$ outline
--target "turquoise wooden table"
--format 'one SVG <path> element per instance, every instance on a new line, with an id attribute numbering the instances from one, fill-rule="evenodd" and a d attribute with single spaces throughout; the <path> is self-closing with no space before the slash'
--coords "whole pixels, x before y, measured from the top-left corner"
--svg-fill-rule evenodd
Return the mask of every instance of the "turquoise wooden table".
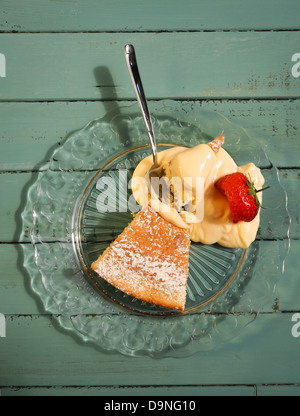
<path id="1" fill-rule="evenodd" d="M 37 395 L 159 396 L 246 395 L 300 395 L 300 331 L 298 327 L 300 308 L 300 244 L 299 209 L 300 149 L 299 133 L 300 125 L 300 4 L 298 0 L 187 0 L 140 1 L 132 0 L 63 0 L 57 1 L 35 0 L 0 0 L 0 176 L 1 206 L 0 283 L 0 387 L 2 396 Z M 27 201 L 28 184 L 34 182 L 55 150 L 59 148 L 70 133 L 85 126 L 91 120 L 105 116 L 109 110 L 136 102 L 124 59 L 125 43 L 135 44 L 146 93 L 152 106 L 167 98 L 187 113 L 198 107 L 219 113 L 246 129 L 268 152 L 268 156 L 278 169 L 278 177 L 287 194 L 291 222 L 288 234 L 282 232 L 284 224 L 277 224 L 259 243 L 271 250 L 276 241 L 290 239 L 284 274 L 255 320 L 232 339 L 222 343 L 210 351 L 199 351 L 189 357 L 156 359 L 147 356 L 133 357 L 108 353 L 73 336 L 59 325 L 56 314 L 49 313 L 33 290 L 21 253 L 31 247 L 30 236 L 23 233 L 22 213 Z M 270 259 L 266 258 L 262 273 L 267 273 Z"/>

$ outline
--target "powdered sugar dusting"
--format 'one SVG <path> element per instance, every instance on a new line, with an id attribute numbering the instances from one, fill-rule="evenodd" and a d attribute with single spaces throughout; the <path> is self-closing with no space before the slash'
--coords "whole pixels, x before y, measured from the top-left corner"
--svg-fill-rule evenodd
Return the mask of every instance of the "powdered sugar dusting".
<path id="1" fill-rule="evenodd" d="M 190 240 L 189 231 L 172 225 L 165 220 L 149 206 L 142 211 L 95 264 L 94 269 L 99 275 L 119 289 L 142 300 L 172 308 L 183 309 L 185 304 Z"/>

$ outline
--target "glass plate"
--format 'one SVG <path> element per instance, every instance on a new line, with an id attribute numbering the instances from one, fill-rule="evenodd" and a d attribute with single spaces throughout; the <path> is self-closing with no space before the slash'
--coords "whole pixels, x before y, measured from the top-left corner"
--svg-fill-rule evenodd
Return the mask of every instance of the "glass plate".
<path id="1" fill-rule="evenodd" d="M 131 196 L 129 189 L 121 194 L 122 198 L 118 200 L 118 212 L 100 212 L 97 206 L 100 179 L 109 178 L 118 190 L 120 175 L 126 173 L 128 180 L 141 159 L 151 154 L 143 121 L 137 104 L 117 109 L 102 118 L 91 122 L 81 130 L 71 134 L 59 148 L 55 150 L 49 163 L 44 166 L 37 180 L 29 189 L 27 203 L 23 213 L 23 239 L 29 236 L 34 248 L 24 244 L 24 264 L 28 271 L 33 289 L 38 295 L 47 311 L 55 315 L 62 326 L 83 339 L 94 343 L 104 351 L 121 353 L 129 356 L 147 355 L 154 357 L 183 357 L 199 351 L 208 350 L 237 335 L 241 329 L 254 320 L 257 314 L 270 299 L 277 281 L 284 271 L 284 264 L 289 248 L 289 234 L 290 218 L 288 213 L 286 193 L 279 180 L 279 175 L 264 149 L 240 127 L 216 112 L 209 112 L 195 105 L 187 113 L 179 102 L 161 101 L 150 104 L 159 150 L 176 145 L 192 146 L 209 141 L 222 134 L 226 137 L 225 148 L 234 158 L 239 165 L 253 162 L 262 169 L 266 181 L 271 187 L 265 195 L 260 228 L 257 240 L 248 250 L 222 248 L 218 245 L 208 246 L 192 242 L 190 254 L 186 312 L 182 313 L 161 308 L 139 301 L 115 289 L 90 270 L 90 265 L 123 230 L 132 219 L 130 208 L 124 209 L 124 204 Z M 265 267 L 265 257 L 269 261 Z"/>

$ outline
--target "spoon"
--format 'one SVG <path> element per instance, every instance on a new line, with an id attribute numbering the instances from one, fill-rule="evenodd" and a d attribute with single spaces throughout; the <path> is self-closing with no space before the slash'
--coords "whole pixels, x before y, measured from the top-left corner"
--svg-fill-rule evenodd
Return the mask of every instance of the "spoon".
<path id="1" fill-rule="evenodd" d="M 169 198 L 170 192 L 170 188 L 167 183 L 164 170 L 158 163 L 156 140 L 149 110 L 138 68 L 134 46 L 128 43 L 125 47 L 125 56 L 130 76 L 132 81 L 139 105 L 147 131 L 152 151 L 153 161 L 151 168 L 147 172 L 145 176 L 147 186 L 151 196 L 164 202 Z M 158 178 L 161 188 L 161 192 L 157 189 L 152 188 L 152 184 L 157 183 Z M 153 182 L 151 181 L 155 178 L 157 179 Z"/>

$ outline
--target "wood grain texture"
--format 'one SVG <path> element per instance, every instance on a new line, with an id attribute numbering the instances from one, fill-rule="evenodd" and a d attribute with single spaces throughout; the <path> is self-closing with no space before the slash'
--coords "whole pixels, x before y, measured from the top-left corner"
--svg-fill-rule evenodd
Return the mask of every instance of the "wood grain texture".
<path id="1" fill-rule="evenodd" d="M 241 386 L 237 385 L 235 386 L 180 386 L 170 387 L 166 386 L 148 387 L 97 387 L 93 386 L 81 387 L 48 387 L 8 388 L 2 388 L 0 391 L 2 397 L 23 396 L 46 396 L 50 397 L 69 396 L 87 396 L 91 397 L 95 396 L 100 397 L 122 397 L 131 396 L 135 397 L 144 396 L 149 397 L 149 400 L 155 400 L 155 397 L 177 397 L 177 402 L 181 400 L 182 408 L 184 407 L 182 397 L 194 396 L 195 397 L 206 397 L 211 396 L 230 397 L 245 396 L 247 397 L 256 396 L 257 386 Z M 150 408 L 154 409 L 154 404 L 150 402 Z M 111 403 L 111 399 L 108 399 L 104 402 Z M 280 391 L 277 387 L 276 391 Z M 123 399 L 124 403 L 127 400 Z M 173 403 L 176 401 L 174 398 Z"/>
<path id="2" fill-rule="evenodd" d="M 300 386 L 297 384 L 282 385 L 278 384 L 271 384 L 265 385 L 258 384 L 254 385 L 233 385 L 224 386 L 220 385 L 206 386 L 183 386 L 169 387 L 165 386 L 151 387 L 97 387 L 93 386 L 81 387 L 9 387 L 1 389 L 1 397 L 24 396 L 35 396 L 51 397 L 68 396 L 72 397 L 85 396 L 110 397 L 114 396 L 122 397 L 131 396 L 136 397 L 143 396 L 155 398 L 156 397 L 176 397 L 178 401 L 183 397 L 192 396 L 197 397 L 234 397 L 245 397 L 249 396 L 264 397 L 298 397 L 300 393 Z M 106 402 L 111 404 L 111 400 L 107 399 Z M 124 403 L 127 400 L 123 399 Z"/>
<path id="3" fill-rule="evenodd" d="M 292 338 L 292 315 L 300 312 L 299 295 L 300 242 L 299 197 L 299 122 L 300 82 L 292 74 L 292 56 L 300 51 L 300 0 L 188 0 L 170 0 L 145 2 L 140 0 L 1 0 L 0 15 L 0 52 L 6 56 L 6 78 L 0 78 L 0 313 L 6 314 L 7 338 L 0 338 L 0 396 L 70 395 L 77 396 L 187 395 L 204 396 L 270 396 L 299 395 L 299 338 Z M 40 170 L 69 133 L 102 116 L 111 108 L 136 101 L 122 52 L 128 42 L 135 44 L 146 94 L 154 107 L 157 100 L 169 98 L 179 101 L 183 112 L 197 106 L 219 112 L 246 128 L 262 147 L 266 148 L 271 161 L 280 168 L 279 177 L 287 192 L 292 223 L 290 252 L 286 260 L 286 272 L 255 321 L 244 329 L 234 340 L 220 345 L 216 350 L 184 359 L 153 360 L 147 357 L 131 358 L 104 353 L 89 344 L 85 344 L 61 328 L 53 315 L 48 314 L 30 289 L 30 277 L 24 267 L 23 249 L 30 250 L 28 227 L 24 239 L 20 238 L 23 211 L 28 188 L 36 179 Z M 262 289 L 265 273 L 271 273 L 270 264 L 275 247 L 287 226 L 274 218 L 264 217 L 259 237 L 264 259 L 262 267 Z"/>
<path id="4" fill-rule="evenodd" d="M 281 382 L 292 384 L 298 382 L 299 341 L 291 336 L 293 312 L 290 310 L 293 304 L 299 312 L 299 279 L 295 279 L 295 270 L 299 270 L 299 241 L 292 243 L 291 253 L 288 259 L 286 276 L 280 280 L 273 300 L 277 310 L 269 303 L 254 323 L 244 329 L 236 339 L 219 346 L 214 352 L 200 353 L 193 357 L 182 360 L 166 359 L 162 361 L 145 358 L 131 359 L 117 355 L 104 354 L 90 345 L 81 342 L 60 328 L 51 316 L 41 315 L 40 309 L 35 306 L 27 284 L 22 280 L 25 274 L 11 266 L 15 263 L 16 247 L 0 245 L 1 258 L 6 260 L 2 267 L 8 271 L 1 283 L 1 294 L 0 303 L 6 315 L 7 329 L 7 337 L 0 339 L 0 387 L 19 386 L 2 390 L 4 395 L 26 395 L 43 394 L 42 390 L 20 389 L 20 386 L 82 386 L 82 392 L 78 388 L 63 392 L 69 395 L 76 393 L 86 395 L 132 395 L 147 394 L 147 390 L 142 391 L 143 386 L 150 386 L 148 392 L 154 395 L 156 386 L 163 386 L 161 394 L 186 394 L 186 389 L 190 388 L 194 395 L 238 394 L 243 391 L 243 384 L 265 384 Z M 62 394 L 61 388 L 51 388 L 44 391 L 45 395 Z M 274 391 L 271 386 L 258 387 L 257 391 L 262 388 L 262 394 Z M 221 379 L 224 386 L 207 387 L 198 385 L 219 384 Z M 227 390 L 225 384 L 238 385 Z M 252 387 L 243 394 L 253 393 Z M 27 295 L 23 292 L 26 286 Z M 123 385 L 127 388 L 116 388 Z M 284 310 L 285 305 L 290 312 Z M 290 352 L 282 355 L 282 351 Z M 132 390 L 126 390 L 132 385 Z M 295 391 L 293 385 L 290 391 Z M 287 391 L 287 386 L 282 392 Z"/>
<path id="5" fill-rule="evenodd" d="M 90 121 L 104 116 L 110 111 L 133 105 L 131 101 L 111 102 L 95 102 L 11 103 L 0 103 L 0 121 L 1 125 L 0 136 L 1 151 L 0 156 L 0 171 L 25 171 L 40 170 L 52 155 L 54 150 L 64 143 L 65 139 L 72 131 L 83 128 Z M 199 106 L 207 110 L 218 112 L 246 129 L 251 137 L 267 150 L 269 158 L 278 167 L 300 167 L 299 153 L 300 149 L 300 121 L 298 116 L 300 109 L 300 100 L 206 100 L 204 101 L 186 101 L 174 102 L 174 106 L 179 105 L 183 112 L 188 112 L 195 107 Z M 148 103 L 152 112 L 156 109 L 157 102 Z"/>
<path id="6" fill-rule="evenodd" d="M 1 351 L 0 362 L 1 369 L 0 378 L 0 386 L 141 386 L 159 386 L 206 385 L 217 384 L 232 385 L 275 384 L 280 380 L 280 384 L 297 384 L 299 380 L 299 340 L 291 336 L 292 314 L 260 314 L 255 322 L 245 328 L 238 337 L 210 352 L 197 354 L 190 358 L 176 360 L 172 359 L 154 360 L 146 357 L 138 358 L 131 358 L 110 354 L 104 354 L 90 345 L 78 342 L 58 327 L 49 316 L 7 316 L 7 337 L 0 340 Z"/>
<path id="7" fill-rule="evenodd" d="M 107 1 L 91 0 L 81 1 L 75 0 L 42 2 L 38 0 L 29 0 L 25 2 L 21 0 L 1 0 L 0 29 L 4 31 L 28 31 L 32 32 L 47 31 L 75 31 L 79 32 L 86 31 L 118 31 L 122 32 L 135 31 L 141 32 L 146 31 L 167 31 L 182 30 L 186 31 L 199 30 L 224 30 L 233 29 L 237 30 L 254 29 L 294 29 L 299 28 L 299 2 L 295 0 L 287 0 L 283 2 L 279 0 L 266 1 L 252 0 L 243 1 L 243 8 L 239 0 L 229 0 L 225 2 L 221 0 L 189 0 L 186 4 L 180 0 L 166 0 L 162 1 L 154 0 L 149 3 L 142 3 L 137 0 L 115 0 Z"/>
<path id="8" fill-rule="evenodd" d="M 37 180 L 38 173 L 2 173 L 0 176 L 0 190 L 2 197 L 0 201 L 0 207 L 2 214 L 0 217 L 0 222 L 1 234 L 0 238 L 1 242 L 25 242 L 29 241 L 29 233 L 25 232 L 25 237 L 21 237 L 23 224 L 22 214 L 27 204 L 27 192 L 31 185 Z M 298 239 L 300 234 L 299 211 L 299 201 L 297 196 L 297 192 L 299 188 L 299 170 L 280 170 L 279 175 L 281 183 L 287 193 L 289 201 L 288 208 L 292 223 L 290 229 L 290 237 L 294 239 Z M 268 217 L 268 213 L 266 209 L 262 213 L 261 225 L 259 235 L 259 239 L 287 238 L 288 218 L 285 214 L 286 210 L 284 196 L 282 192 L 280 201 L 269 200 L 271 210 L 273 202 L 278 207 L 277 214 L 281 216 L 282 220 L 277 222 L 275 218 Z M 64 229 L 58 230 L 49 230 L 48 241 L 54 241 L 57 239 L 64 241 L 66 237 Z M 65 173 L 65 180 L 67 180 L 68 175 L 81 181 L 87 178 L 85 172 Z M 269 177 L 270 171 L 266 170 L 262 172 L 270 185 L 277 182 L 276 186 L 279 186 L 274 174 Z M 278 188 L 279 192 L 282 189 Z"/>
<path id="9" fill-rule="evenodd" d="M 47 314 L 38 296 L 34 294 L 31 288 L 31 280 L 34 270 L 31 266 L 31 276 L 29 276 L 29 269 L 24 266 L 24 259 L 33 256 L 33 249 L 30 245 L 12 244 L 0 244 L 1 269 L 6 271 L 2 273 L 0 284 L 0 312 L 9 315 L 32 315 Z M 271 294 L 264 307 L 263 312 L 267 313 L 292 311 L 296 312 L 300 311 L 300 301 L 299 297 L 300 285 L 300 281 L 297 277 L 300 266 L 299 249 L 300 251 L 300 240 L 296 240 L 291 242 L 290 252 L 286 260 L 285 274 L 278 282 L 275 293 Z M 269 266 L 273 261 L 273 254 L 276 249 L 277 243 L 273 241 L 261 242 L 261 248 L 264 253 L 264 258 L 260 258 L 259 263 L 266 274 L 275 269 Z M 269 279 L 274 281 L 273 276 Z M 56 314 L 60 313 L 57 309 Z M 97 311 L 92 312 L 97 313 Z"/>
<path id="10" fill-rule="evenodd" d="M 300 32 L 289 32 L 249 32 L 161 33 L 122 34 L 118 33 L 106 34 L 1 34 L 1 53 L 5 54 L 7 63 L 7 77 L 1 79 L 0 100 L 99 100 L 99 92 L 106 99 L 131 99 L 135 98 L 124 58 L 124 45 L 131 42 L 135 45 L 146 94 L 149 99 L 174 98 L 188 99 L 215 98 L 300 98 L 300 86 L 297 78 L 292 77 L 292 56 L 299 50 Z"/>
<path id="11" fill-rule="evenodd" d="M 273 385 L 275 386 L 267 385 L 261 385 L 257 386 L 257 395 L 259 396 L 272 397 L 299 397 L 300 393 L 300 388 L 299 384 L 295 384 L 297 385 Z"/>

